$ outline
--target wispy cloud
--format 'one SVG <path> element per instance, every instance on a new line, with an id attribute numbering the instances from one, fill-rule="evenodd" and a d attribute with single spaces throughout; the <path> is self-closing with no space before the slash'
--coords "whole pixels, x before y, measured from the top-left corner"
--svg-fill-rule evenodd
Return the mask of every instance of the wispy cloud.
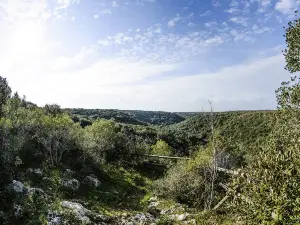
<path id="1" fill-rule="evenodd" d="M 248 18 L 242 17 L 232 17 L 228 20 L 231 22 L 242 25 L 246 27 L 248 25 L 247 20 L 248 22 Z"/>
<path id="2" fill-rule="evenodd" d="M 206 10 L 205 12 L 200 14 L 200 17 L 204 17 L 212 15 L 212 11 L 210 10 Z"/>
<path id="3" fill-rule="evenodd" d="M 293 13 L 296 8 L 297 10 L 297 8 L 300 4 L 300 2 L 297 0 L 280 0 L 276 3 L 275 8 L 276 10 L 283 14 L 289 14 Z"/>
<path id="4" fill-rule="evenodd" d="M 58 102 L 66 107 L 107 108 L 116 108 L 133 109 L 179 111 L 197 111 L 207 107 L 207 100 L 213 100 L 216 110 L 259 109 L 274 108 L 276 105 L 274 91 L 288 75 L 284 70 L 284 58 L 280 55 L 270 57 L 257 59 L 256 61 L 235 65 L 218 70 L 212 73 L 197 73 L 191 76 L 187 76 L 171 77 L 164 79 L 157 79 L 159 74 L 176 71 L 180 65 L 176 64 L 159 64 L 140 61 L 139 62 L 117 59 L 101 60 L 96 61 L 92 66 L 73 72 L 56 72 L 56 75 L 52 74 L 47 74 L 47 78 L 37 79 L 38 75 L 34 76 L 30 76 L 20 80 L 12 76 L 8 78 L 12 85 L 23 93 L 27 93 L 29 99 L 41 105 L 47 102 L 51 103 Z M 14 73 L 22 72 L 17 67 Z M 156 79 L 145 82 L 151 77 Z M 265 77 L 260 75 L 265 73 Z M 65 87 L 65 83 L 70 84 Z M 36 96 L 36 92 L 41 93 Z M 52 91 L 55 86 L 55 92 Z M 97 99 L 96 103 L 93 99 Z"/>
<path id="5" fill-rule="evenodd" d="M 254 25 L 252 28 L 252 30 L 253 30 L 255 34 L 262 34 L 271 32 L 275 29 L 273 29 L 269 27 L 259 27 L 258 25 Z"/>
<path id="6" fill-rule="evenodd" d="M 190 13 L 186 16 L 182 16 L 179 14 L 178 14 L 174 17 L 168 21 L 168 27 L 170 28 L 175 27 L 178 23 L 182 23 L 186 22 L 190 23 L 188 22 L 194 17 L 194 13 Z"/>
<path id="7" fill-rule="evenodd" d="M 106 9 L 102 11 L 99 13 L 103 15 L 106 14 L 112 14 L 112 11 L 108 9 Z"/>
<path id="8" fill-rule="evenodd" d="M 217 7 L 221 6 L 221 2 L 218 0 L 211 0 L 211 2 L 212 6 Z"/>
<path id="9" fill-rule="evenodd" d="M 112 7 L 118 7 L 120 5 L 115 1 L 112 2 Z"/>
<path id="10" fill-rule="evenodd" d="M 217 26 L 219 24 L 215 21 L 209 21 L 211 22 L 207 22 L 204 24 L 206 28 L 207 26 L 208 28 Z"/>
<path id="11" fill-rule="evenodd" d="M 65 107 L 138 108 L 176 111 L 201 109 L 208 99 L 213 99 L 221 109 L 249 107 L 256 108 L 274 105 L 273 90 L 279 86 L 284 64 L 281 56 L 268 57 L 275 54 L 273 50 L 266 50 L 264 44 L 271 48 L 272 42 L 264 42 L 263 36 L 272 38 L 270 33 L 275 32 L 278 36 L 278 27 L 274 21 L 285 21 L 286 17 L 299 5 L 298 0 L 236 0 L 222 1 L 212 0 L 208 7 L 195 8 L 199 2 L 192 0 L 179 5 L 173 5 L 166 9 L 166 13 L 162 14 L 157 8 L 169 1 L 139 0 L 128 1 L 114 0 L 88 1 L 58 0 L 53 1 L 45 0 L 16 0 L 8 1 L 0 0 L 0 50 L 0 74 L 8 77 L 13 88 L 27 95 L 30 100 L 40 104 L 57 102 Z M 250 63 L 241 63 L 251 57 L 252 52 L 261 59 Z M 268 78 L 260 74 L 266 74 L 274 78 L 270 84 Z M 81 7 L 75 7 L 77 3 L 86 4 Z M 153 15 L 154 11 L 158 14 L 154 19 Z M 128 18 L 123 16 L 129 13 Z M 242 50 L 237 46 L 243 46 Z"/>

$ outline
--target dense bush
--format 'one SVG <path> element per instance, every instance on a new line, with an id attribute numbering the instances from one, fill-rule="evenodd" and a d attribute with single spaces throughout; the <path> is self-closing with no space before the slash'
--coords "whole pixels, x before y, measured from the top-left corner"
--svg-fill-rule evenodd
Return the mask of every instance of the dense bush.
<path id="1" fill-rule="evenodd" d="M 167 143 L 162 140 L 158 140 L 155 145 L 153 145 L 151 146 L 152 152 L 153 154 L 160 155 L 168 156 L 173 154 L 173 150 Z"/>
<path id="2" fill-rule="evenodd" d="M 192 160 L 184 162 L 180 162 L 176 165 L 170 168 L 167 172 L 164 178 L 158 180 L 154 182 L 153 188 L 155 193 L 159 196 L 170 198 L 183 203 L 202 209 L 207 209 L 219 200 L 220 194 L 224 192 L 221 188 L 216 185 L 212 187 L 213 171 L 213 152 L 211 146 L 210 146 L 205 149 L 200 149 L 195 155 Z M 220 182 L 225 178 L 221 173 L 215 178 L 214 183 Z M 211 199 L 212 195 L 211 195 L 213 190 L 214 194 L 213 199 Z"/>
<path id="3" fill-rule="evenodd" d="M 296 224 L 300 223 L 299 212 L 300 214 L 300 188 L 299 184 L 300 178 L 300 154 L 299 150 L 300 136 L 300 132 L 299 117 L 298 113 L 286 112 L 278 122 L 268 141 L 254 161 L 242 171 L 240 175 L 233 181 L 232 185 L 234 197 L 234 207 L 239 215 L 241 215 L 246 224 Z"/>

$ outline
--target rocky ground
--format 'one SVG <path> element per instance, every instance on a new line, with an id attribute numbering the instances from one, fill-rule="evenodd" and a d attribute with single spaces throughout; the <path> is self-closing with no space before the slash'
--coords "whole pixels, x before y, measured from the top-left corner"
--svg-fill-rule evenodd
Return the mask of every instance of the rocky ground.
<path id="1" fill-rule="evenodd" d="M 18 200 L 25 199 L 31 199 L 34 197 L 40 200 L 46 208 L 46 224 L 51 225 L 58 225 L 65 224 L 69 220 L 68 224 L 114 224 L 127 225 L 150 224 L 197 224 L 190 210 L 186 207 L 177 203 L 171 203 L 164 200 L 149 196 L 143 203 L 139 203 L 142 210 L 138 211 L 135 209 L 126 208 L 121 210 L 116 210 L 113 212 L 101 210 L 97 204 L 97 200 L 101 201 L 101 193 L 108 193 L 118 195 L 118 191 L 107 190 L 107 192 L 98 192 L 102 187 L 103 183 L 98 177 L 93 174 L 88 175 L 80 180 L 76 178 L 74 170 L 66 169 L 55 183 L 54 179 L 45 175 L 41 169 L 37 169 L 29 168 L 25 175 L 40 182 L 22 182 L 19 180 L 13 180 L 11 184 L 8 188 L 13 195 L 18 196 Z M 24 206 L 15 203 L 14 207 L 15 211 L 15 217 L 21 219 L 24 213 Z M 93 193 L 95 200 L 88 200 L 92 195 L 87 198 L 82 198 L 80 191 L 84 187 L 87 193 Z M 63 193 L 69 193 L 66 195 L 59 195 L 61 189 Z M 37 187 L 29 186 L 35 183 L 39 184 Z M 70 218 L 74 218 L 74 222 L 70 222 Z"/>

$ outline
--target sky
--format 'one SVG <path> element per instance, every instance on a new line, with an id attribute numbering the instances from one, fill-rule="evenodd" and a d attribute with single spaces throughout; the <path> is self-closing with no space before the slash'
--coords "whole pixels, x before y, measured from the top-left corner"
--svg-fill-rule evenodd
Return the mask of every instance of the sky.
<path id="1" fill-rule="evenodd" d="M 275 90 L 292 75 L 284 70 L 285 60 L 281 51 L 285 48 L 284 31 L 283 27 L 294 18 L 294 12 L 300 5 L 300 0 L 0 0 L 0 76 L 6 77 L 12 89 L 40 106 L 56 103 L 65 108 L 88 108 L 129 109 L 171 111 L 207 111 L 209 106 L 208 100 L 212 101 L 216 111 L 260 109 L 276 109 Z"/>

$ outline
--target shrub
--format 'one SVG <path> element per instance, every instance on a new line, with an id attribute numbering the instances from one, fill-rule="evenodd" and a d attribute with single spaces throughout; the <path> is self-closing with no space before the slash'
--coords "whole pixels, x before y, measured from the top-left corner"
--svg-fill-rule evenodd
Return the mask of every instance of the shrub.
<path id="1" fill-rule="evenodd" d="M 246 167 L 236 179 L 234 179 L 231 185 L 233 196 L 233 208 L 242 217 L 246 224 L 300 224 L 300 219 L 299 215 L 300 211 L 300 136 L 299 112 L 285 111 L 282 115 L 267 143 L 264 147 L 262 151 L 253 163 Z"/>
<path id="2" fill-rule="evenodd" d="M 170 198 L 183 203 L 193 206 L 198 207 L 203 209 L 209 207 L 208 205 L 210 200 L 212 175 L 212 152 L 210 148 L 205 149 L 201 149 L 198 153 L 194 158 L 194 159 L 187 162 L 182 162 L 170 168 L 167 172 L 164 178 L 155 181 L 153 186 L 155 194 L 166 198 Z M 213 201 L 214 202 L 220 197 L 216 196 Z M 218 187 L 214 187 L 215 191 L 219 191 Z M 222 178 L 221 176 L 215 182 Z"/>
<path id="3" fill-rule="evenodd" d="M 113 158 L 114 153 L 115 154 L 118 137 L 116 126 L 115 122 L 107 120 L 101 119 L 97 119 L 92 125 L 85 128 L 86 133 L 85 134 L 85 143 L 87 147 L 88 152 L 95 157 L 95 160 L 99 162 L 101 161 L 105 161 L 110 158 Z"/>
<path id="4" fill-rule="evenodd" d="M 153 154 L 160 155 L 168 156 L 173 154 L 173 150 L 167 143 L 162 140 L 158 140 L 155 145 L 153 145 L 151 146 L 152 152 Z"/>

